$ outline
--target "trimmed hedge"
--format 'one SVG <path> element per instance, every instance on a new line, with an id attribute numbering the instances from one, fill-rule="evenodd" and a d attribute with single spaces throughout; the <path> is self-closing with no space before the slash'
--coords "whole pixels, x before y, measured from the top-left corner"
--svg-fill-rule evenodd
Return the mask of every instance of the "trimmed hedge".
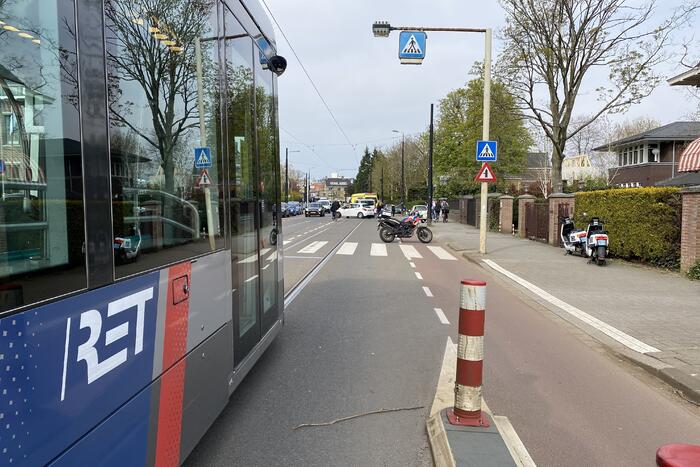
<path id="1" fill-rule="evenodd" d="M 600 217 L 605 223 L 605 227 L 610 236 L 610 253 L 618 257 L 646 262 L 660 267 L 679 268 L 681 233 L 681 214 L 682 200 L 679 188 L 665 188 L 647 187 L 643 188 L 617 189 L 576 193 L 575 198 L 575 221 L 580 228 L 585 228 L 590 217 Z"/>
<path id="2" fill-rule="evenodd" d="M 691 280 L 700 280 L 700 261 L 698 261 L 688 270 L 687 275 Z"/>

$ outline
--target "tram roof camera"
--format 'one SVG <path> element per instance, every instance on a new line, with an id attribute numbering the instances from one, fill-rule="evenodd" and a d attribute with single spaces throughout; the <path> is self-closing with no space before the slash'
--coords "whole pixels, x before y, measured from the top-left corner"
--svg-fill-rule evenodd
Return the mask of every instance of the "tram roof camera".
<path id="1" fill-rule="evenodd" d="M 375 37 L 389 37 L 391 31 L 391 27 L 389 22 L 383 21 L 377 21 L 373 23 L 372 30 Z"/>
<path id="2" fill-rule="evenodd" d="M 287 60 L 283 57 L 278 55 L 274 55 L 268 59 L 269 69 L 274 72 L 278 76 L 282 75 L 285 71 L 287 67 Z"/>

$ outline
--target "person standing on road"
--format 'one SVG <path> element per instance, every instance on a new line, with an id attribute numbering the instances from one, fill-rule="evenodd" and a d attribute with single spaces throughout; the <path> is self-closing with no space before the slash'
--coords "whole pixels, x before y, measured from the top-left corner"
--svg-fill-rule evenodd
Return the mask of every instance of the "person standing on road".
<path id="1" fill-rule="evenodd" d="M 340 203 L 336 200 L 334 200 L 331 205 L 331 208 L 332 218 L 334 221 L 337 220 L 337 216 L 336 213 L 340 207 Z"/>
<path id="2" fill-rule="evenodd" d="M 440 210 L 441 210 L 439 202 L 435 201 L 433 201 L 432 212 L 433 210 L 433 220 L 435 221 L 439 220 L 440 216 Z"/>

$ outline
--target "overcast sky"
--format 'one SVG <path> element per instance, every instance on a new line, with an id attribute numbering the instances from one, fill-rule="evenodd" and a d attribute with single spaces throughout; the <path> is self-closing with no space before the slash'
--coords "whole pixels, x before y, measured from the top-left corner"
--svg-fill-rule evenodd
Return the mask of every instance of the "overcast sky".
<path id="1" fill-rule="evenodd" d="M 279 53 L 288 59 L 288 70 L 279 80 L 280 135 L 283 161 L 285 148 L 299 152 L 290 154 L 290 165 L 303 171 L 310 170 L 316 179 L 337 171 L 348 177 L 354 176 L 365 145 L 381 147 L 392 143 L 395 129 L 412 135 L 423 131 L 428 125 L 430 103 L 436 103 L 450 91 L 463 85 L 471 78 L 468 73 L 474 61 L 483 60 L 484 39 L 482 34 L 428 33 L 426 60 L 419 66 L 401 65 L 398 60 L 398 33 L 393 31 L 389 38 L 374 38 L 371 31 L 373 20 L 385 20 L 396 26 L 488 27 L 494 28 L 494 59 L 502 48 L 497 32 L 505 23 L 504 13 L 496 0 L 265 0 L 356 149 L 350 147 L 319 99 L 279 31 L 276 37 Z M 663 83 L 655 92 L 620 118 L 652 117 L 663 124 L 682 119 L 698 107 L 685 90 Z M 592 89 L 599 85 L 593 78 L 587 83 L 583 92 L 591 97 L 578 99 L 577 115 L 595 110 Z M 675 62 L 669 62 L 663 71 L 667 77 L 684 70 Z M 673 1 L 663 0 L 664 6 Z"/>

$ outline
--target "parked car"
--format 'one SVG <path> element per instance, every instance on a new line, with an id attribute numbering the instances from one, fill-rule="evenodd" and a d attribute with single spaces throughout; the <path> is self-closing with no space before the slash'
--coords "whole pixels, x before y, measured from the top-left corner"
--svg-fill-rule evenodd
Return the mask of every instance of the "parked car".
<path id="1" fill-rule="evenodd" d="M 288 206 L 287 203 L 282 202 L 281 205 L 281 216 L 284 218 L 289 216 Z"/>
<path id="2" fill-rule="evenodd" d="M 302 208 L 301 210 L 301 206 L 299 202 L 288 202 L 287 205 L 289 215 L 294 216 L 301 214 Z"/>
<path id="3" fill-rule="evenodd" d="M 411 208 L 410 212 L 414 212 L 418 214 L 422 219 L 427 219 L 428 217 L 428 210 L 426 205 L 415 205 Z"/>
<path id="4" fill-rule="evenodd" d="M 304 210 L 305 217 L 316 215 L 322 217 L 326 216 L 325 215 L 325 210 L 323 206 L 319 203 L 309 203 L 309 204 Z"/>
<path id="5" fill-rule="evenodd" d="M 368 217 L 372 217 L 376 214 L 373 208 L 368 206 L 364 206 L 359 203 L 352 203 L 340 208 L 338 211 L 341 217 L 347 217 L 345 218 L 354 217 L 361 218 Z"/>
<path id="6" fill-rule="evenodd" d="M 329 213 L 331 209 L 331 203 L 329 200 L 325 199 L 321 200 L 319 200 L 318 203 L 322 205 L 326 213 Z"/>

